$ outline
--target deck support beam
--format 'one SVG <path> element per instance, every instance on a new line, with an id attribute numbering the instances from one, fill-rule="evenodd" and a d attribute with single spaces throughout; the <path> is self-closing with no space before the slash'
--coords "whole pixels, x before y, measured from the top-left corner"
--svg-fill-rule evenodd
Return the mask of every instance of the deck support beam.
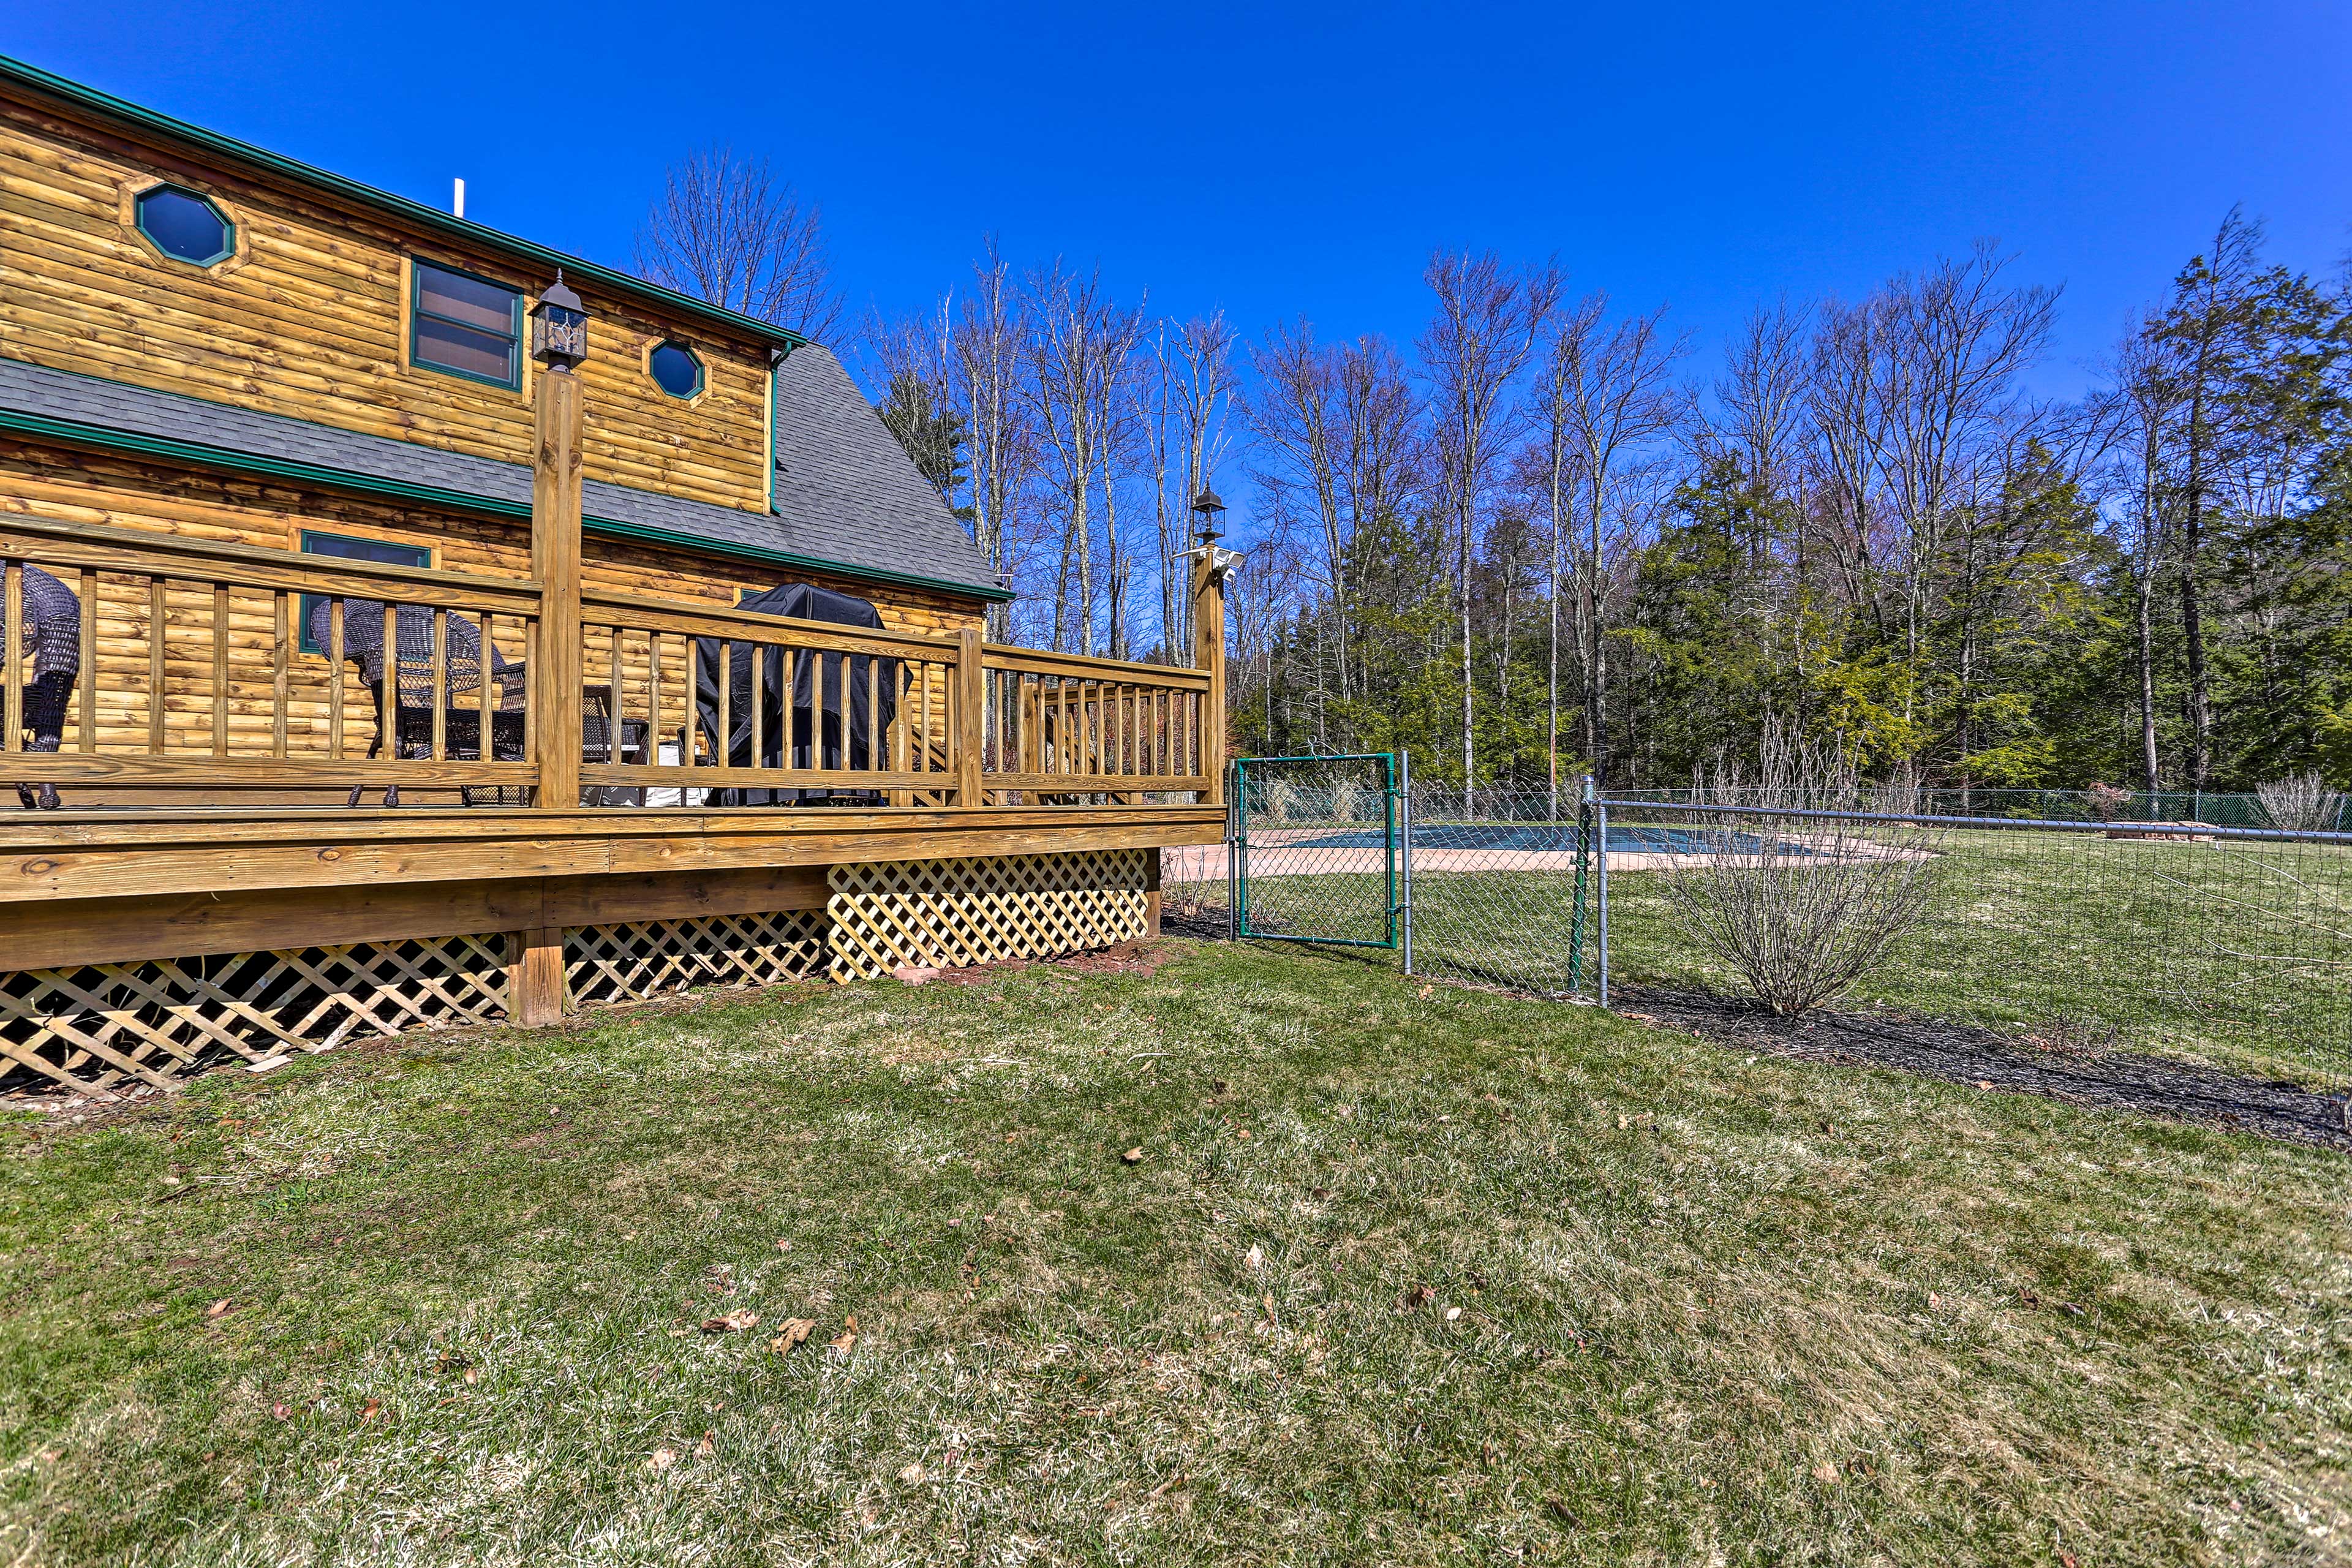
<path id="1" fill-rule="evenodd" d="M 568 1000 L 565 978 L 564 928 L 554 927 L 509 933 L 509 1004 L 510 1018 L 525 1027 L 541 1027 L 561 1023 Z"/>

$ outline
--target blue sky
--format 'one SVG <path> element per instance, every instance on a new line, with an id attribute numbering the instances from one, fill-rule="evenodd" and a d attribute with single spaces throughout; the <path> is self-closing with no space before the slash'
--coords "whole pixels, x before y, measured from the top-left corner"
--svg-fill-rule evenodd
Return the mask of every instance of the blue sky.
<path id="1" fill-rule="evenodd" d="M 2020 275 L 2065 287 L 2061 334 L 2041 389 L 2074 392 L 2132 307 L 2151 299 L 2233 202 L 2268 219 L 2277 259 L 2330 271 L 2352 246 L 2352 4 L 2059 4 L 1236 6 L 318 5 L 16 0 L 0 13 L 0 51 L 373 184 L 441 204 L 462 174 L 476 219 L 618 262 L 667 160 L 714 141 L 769 155 L 824 207 L 840 279 L 856 304 L 906 311 L 959 280 L 986 230 L 1016 259 L 1099 260 L 1113 288 L 1179 315 L 1223 307 L 1247 334 L 1303 312 L 1328 336 L 1378 330 L 1409 342 L 1426 308 L 1417 274 L 1432 247 L 1493 248 L 1516 260 L 1558 255 L 1577 289 L 1602 288 L 1631 307 L 1667 303 L 1705 357 L 1758 299 L 1847 292 L 1993 235 L 2021 254 Z"/>

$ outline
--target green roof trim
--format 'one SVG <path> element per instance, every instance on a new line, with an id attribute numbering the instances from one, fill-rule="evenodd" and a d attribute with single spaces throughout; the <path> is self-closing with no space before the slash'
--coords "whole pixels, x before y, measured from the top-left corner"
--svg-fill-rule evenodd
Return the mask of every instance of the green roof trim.
<path id="1" fill-rule="evenodd" d="M 151 457 L 245 476 L 277 479 L 362 494 L 528 521 L 532 511 L 527 503 L 287 459 L 276 458 L 1 408 L 0 431 L 128 456 Z M 686 548 L 700 552 L 988 601 L 1009 601 L 1010 591 L 865 567 L 636 523 L 584 515 L 583 532 Z"/>
<path id="2" fill-rule="evenodd" d="M 565 272 L 567 278 L 640 299 L 772 345 L 792 348 L 811 341 L 803 333 L 703 301 L 621 271 L 531 242 L 151 110 L 1 54 L 0 81 L 12 81 L 113 120 L 153 132 L 479 247 Z"/>

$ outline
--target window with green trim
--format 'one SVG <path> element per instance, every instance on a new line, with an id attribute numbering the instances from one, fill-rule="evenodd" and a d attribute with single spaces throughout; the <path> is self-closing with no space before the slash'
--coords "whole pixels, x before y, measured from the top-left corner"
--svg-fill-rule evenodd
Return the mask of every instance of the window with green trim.
<path id="1" fill-rule="evenodd" d="M 437 264 L 418 260 L 413 263 L 411 362 L 416 365 L 503 387 L 520 388 L 523 298 L 521 290 Z"/>
<path id="2" fill-rule="evenodd" d="M 235 254 L 235 226 L 207 196 L 173 185 L 159 185 L 139 194 L 133 205 L 140 232 L 164 256 L 199 267 L 209 267 Z"/>
<path id="3" fill-rule="evenodd" d="M 304 529 L 299 535 L 300 552 L 339 558 L 428 568 L 432 563 L 430 547 L 339 535 Z M 313 636 L 312 620 L 315 606 L 329 602 L 325 595 L 306 595 L 301 597 L 299 610 L 300 647 L 303 652 L 322 655 L 328 651 L 324 641 Z"/>
<path id="4" fill-rule="evenodd" d="M 665 392 L 676 398 L 689 400 L 699 395 L 704 386 L 704 370 L 698 356 L 687 345 L 673 340 L 661 342 L 649 352 L 647 363 L 650 376 Z"/>

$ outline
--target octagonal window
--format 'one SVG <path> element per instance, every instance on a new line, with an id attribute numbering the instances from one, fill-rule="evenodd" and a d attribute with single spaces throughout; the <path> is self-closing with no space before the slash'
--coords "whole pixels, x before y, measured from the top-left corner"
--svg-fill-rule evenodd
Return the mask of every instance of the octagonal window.
<path id="1" fill-rule="evenodd" d="M 647 363 L 650 375 L 665 392 L 677 398 L 691 399 L 702 391 L 704 374 L 702 363 L 691 349 L 677 342 L 664 342 L 651 350 Z"/>
<path id="2" fill-rule="evenodd" d="M 135 199 L 138 229 L 165 256 L 197 266 L 210 266 L 234 254 L 235 226 L 211 200 L 194 192 L 169 185 L 160 185 L 143 192 Z"/>

